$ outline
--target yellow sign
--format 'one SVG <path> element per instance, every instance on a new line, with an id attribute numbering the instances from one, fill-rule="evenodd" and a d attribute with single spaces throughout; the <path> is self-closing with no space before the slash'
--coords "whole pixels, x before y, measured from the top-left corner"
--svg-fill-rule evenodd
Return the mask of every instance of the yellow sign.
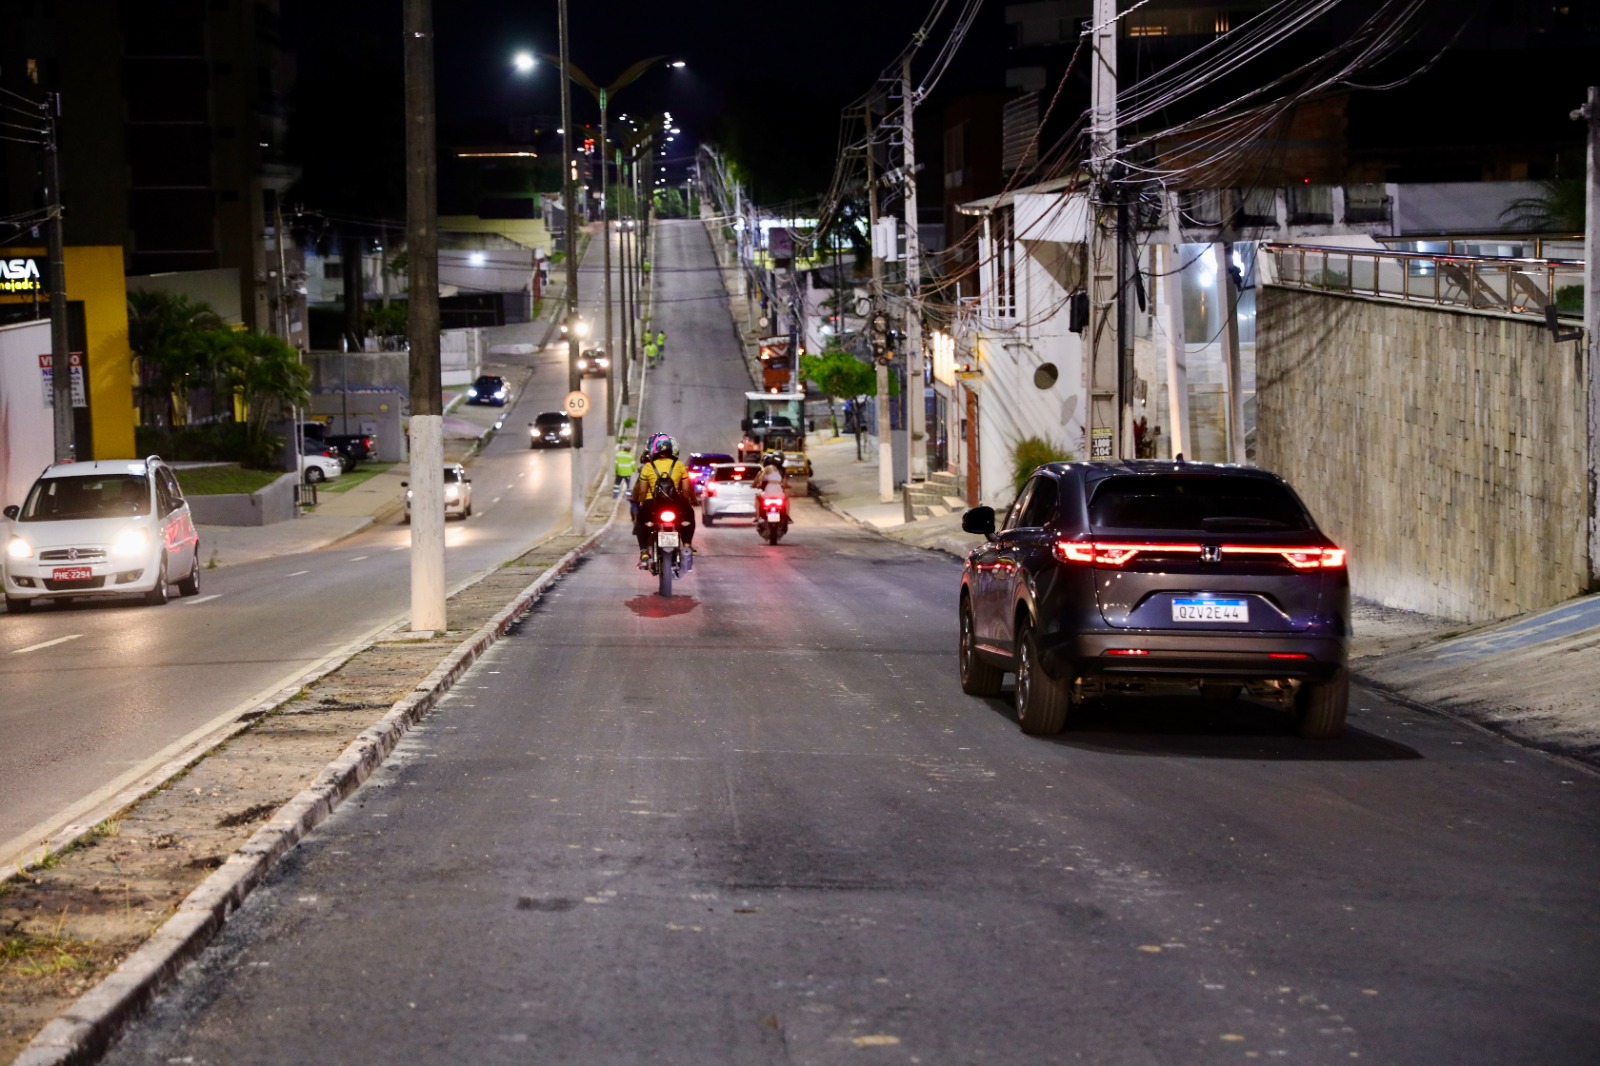
<path id="1" fill-rule="evenodd" d="M 20 257 L 7 260 L 0 259 L 0 292 L 9 293 L 28 293 L 44 291 L 42 261 L 37 257 Z"/>

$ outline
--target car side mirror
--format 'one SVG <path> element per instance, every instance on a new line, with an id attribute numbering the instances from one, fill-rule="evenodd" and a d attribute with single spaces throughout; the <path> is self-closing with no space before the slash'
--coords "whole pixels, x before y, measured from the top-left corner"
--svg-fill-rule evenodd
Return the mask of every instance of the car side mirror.
<path id="1" fill-rule="evenodd" d="M 472 479 L 468 477 L 469 478 L 463 478 L 463 483 L 468 484 L 472 484 Z"/>
<path id="2" fill-rule="evenodd" d="M 16 520 L 20 513 L 20 509 L 18 505 L 7 505 L 3 511 L 3 515 L 8 519 Z"/>
<path id="3" fill-rule="evenodd" d="M 979 534 L 992 539 L 995 532 L 995 512 L 992 507 L 980 506 L 967 510 L 962 516 L 962 531 L 969 533 Z"/>
<path id="4" fill-rule="evenodd" d="M 751 431 L 752 425 L 751 419 L 747 418 L 742 420 L 740 424 L 743 431 L 747 433 Z"/>

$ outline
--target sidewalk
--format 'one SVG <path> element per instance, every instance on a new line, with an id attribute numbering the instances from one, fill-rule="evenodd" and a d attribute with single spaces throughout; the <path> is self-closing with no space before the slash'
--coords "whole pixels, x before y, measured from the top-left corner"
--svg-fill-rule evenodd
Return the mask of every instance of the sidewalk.
<path id="1" fill-rule="evenodd" d="M 1479 725 L 1530 746 L 1600 766 L 1600 597 L 1597 593 L 1547 610 L 1481 627 L 1358 601 L 1352 605 L 1353 636 L 1349 661 L 1357 682 L 1414 704 Z M 984 538 L 961 532 L 959 513 L 904 524 L 901 502 L 879 503 L 876 442 L 864 437 L 863 461 L 857 462 L 854 438 L 823 431 L 807 438 L 813 468 L 812 491 L 826 507 L 886 538 L 963 557 Z"/>

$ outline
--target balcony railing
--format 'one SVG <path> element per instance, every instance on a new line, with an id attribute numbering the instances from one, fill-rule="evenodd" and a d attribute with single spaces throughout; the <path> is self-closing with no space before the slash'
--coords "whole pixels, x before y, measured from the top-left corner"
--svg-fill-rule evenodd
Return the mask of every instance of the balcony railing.
<path id="1" fill-rule="evenodd" d="M 1571 260 L 1469 257 L 1381 250 L 1270 243 L 1263 246 L 1275 267 L 1271 283 L 1289 287 L 1398 299 L 1410 303 L 1458 307 L 1544 318 L 1546 305 L 1555 303 L 1561 316 L 1579 316 L 1582 311 L 1583 261 Z"/>

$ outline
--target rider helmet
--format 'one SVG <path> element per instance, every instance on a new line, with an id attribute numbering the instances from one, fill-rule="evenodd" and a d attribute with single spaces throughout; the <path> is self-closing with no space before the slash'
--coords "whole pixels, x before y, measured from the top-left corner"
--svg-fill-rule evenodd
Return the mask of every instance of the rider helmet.
<path id="1" fill-rule="evenodd" d="M 764 465 L 772 465 L 781 469 L 784 461 L 782 453 L 775 451 L 770 451 L 764 455 L 762 460 Z"/>
<path id="2" fill-rule="evenodd" d="M 646 446 L 646 453 L 649 459 L 668 458 L 677 459 L 678 449 L 676 442 L 670 435 L 663 433 L 656 433 L 651 436 Z"/>

